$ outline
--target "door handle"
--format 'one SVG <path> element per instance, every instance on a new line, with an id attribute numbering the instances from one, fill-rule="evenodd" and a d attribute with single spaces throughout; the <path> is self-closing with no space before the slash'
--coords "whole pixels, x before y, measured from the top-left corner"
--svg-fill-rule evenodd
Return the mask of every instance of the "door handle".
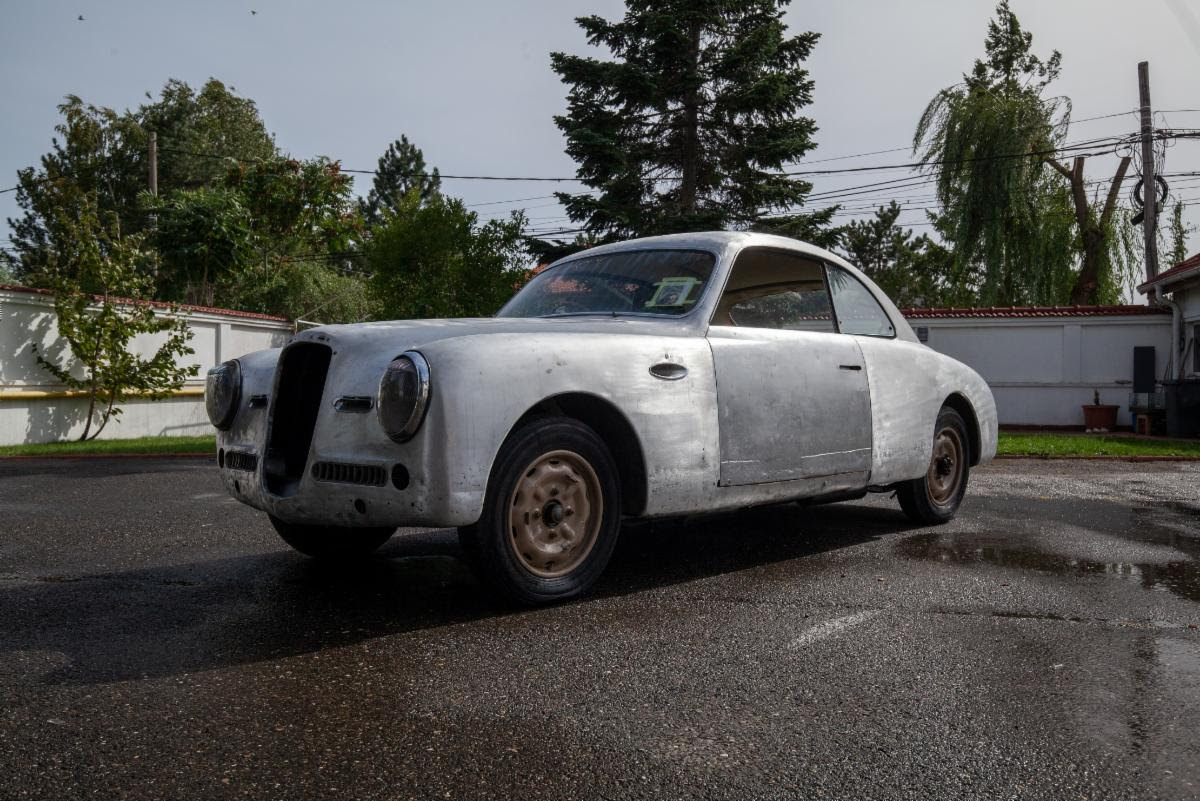
<path id="1" fill-rule="evenodd" d="M 688 372 L 687 368 L 682 365 L 668 362 L 664 362 L 653 365 L 649 369 L 650 374 L 658 379 L 672 381 L 679 380 L 685 377 Z"/>
<path id="2" fill-rule="evenodd" d="M 860 365 L 853 365 L 841 364 L 838 369 L 847 370 L 860 371 L 863 367 Z"/>

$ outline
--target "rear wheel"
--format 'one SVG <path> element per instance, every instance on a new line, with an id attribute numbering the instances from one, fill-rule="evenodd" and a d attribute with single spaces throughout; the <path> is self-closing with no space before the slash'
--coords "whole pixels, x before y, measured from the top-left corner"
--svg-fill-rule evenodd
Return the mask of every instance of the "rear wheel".
<path id="1" fill-rule="evenodd" d="M 299 552 L 314 558 L 329 560 L 361 558 L 371 554 L 388 541 L 394 532 L 394 528 L 360 528 L 306 525 L 289 523 L 269 515 L 272 525 L 283 540 L 291 547 Z"/>
<path id="2" fill-rule="evenodd" d="M 965 494 L 969 474 L 970 448 L 966 425 L 960 414 L 950 407 L 941 407 L 935 426 L 931 459 L 925 476 L 897 486 L 897 495 L 902 509 L 909 518 L 918 523 L 933 524 L 945 523 L 954 517 Z"/>
<path id="3" fill-rule="evenodd" d="M 571 418 L 556 417 L 537 420 L 512 435 L 501 450 L 488 483 L 483 512 L 477 524 L 459 529 L 460 542 L 473 567 L 488 584 L 519 603 L 532 604 L 563 600 L 588 591 L 607 565 L 617 538 L 621 512 L 617 468 L 606 446 L 591 428 Z"/>

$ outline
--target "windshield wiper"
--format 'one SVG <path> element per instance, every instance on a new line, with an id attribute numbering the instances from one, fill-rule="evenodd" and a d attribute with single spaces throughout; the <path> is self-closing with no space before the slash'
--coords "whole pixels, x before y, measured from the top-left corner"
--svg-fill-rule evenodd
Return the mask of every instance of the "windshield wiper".
<path id="1" fill-rule="evenodd" d="M 584 316 L 610 316 L 614 318 L 618 317 L 619 313 L 613 309 L 608 311 L 565 312 L 539 315 L 537 317 L 543 319 L 550 318 Z"/>

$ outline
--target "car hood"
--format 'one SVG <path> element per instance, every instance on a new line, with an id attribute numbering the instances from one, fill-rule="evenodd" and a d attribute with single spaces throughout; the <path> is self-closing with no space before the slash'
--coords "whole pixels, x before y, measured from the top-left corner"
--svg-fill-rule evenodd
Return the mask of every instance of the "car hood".
<path id="1" fill-rule="evenodd" d="M 545 334 L 558 335 L 607 333 L 621 335 L 676 336 L 692 336 L 702 334 L 696 328 L 696 320 L 589 315 L 583 316 L 544 318 L 466 318 L 386 321 L 343 325 L 328 325 L 302 331 L 296 335 L 295 340 L 325 342 L 352 350 L 369 349 L 375 346 L 414 348 L 433 342 L 447 339 L 492 334 Z"/>

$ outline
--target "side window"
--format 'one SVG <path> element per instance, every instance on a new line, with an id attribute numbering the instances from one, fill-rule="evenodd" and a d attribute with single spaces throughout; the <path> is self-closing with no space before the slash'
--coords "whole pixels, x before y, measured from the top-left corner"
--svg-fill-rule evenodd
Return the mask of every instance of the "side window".
<path id="1" fill-rule="evenodd" d="M 831 303 L 821 264 L 796 254 L 760 248 L 750 248 L 739 254 L 711 324 L 733 326 L 826 332 L 835 332 Z"/>
<path id="2" fill-rule="evenodd" d="M 855 277 L 843 269 L 834 265 L 827 265 L 829 284 L 840 330 L 843 334 L 883 337 L 895 337 L 895 329 L 888 316 L 868 289 Z"/>

